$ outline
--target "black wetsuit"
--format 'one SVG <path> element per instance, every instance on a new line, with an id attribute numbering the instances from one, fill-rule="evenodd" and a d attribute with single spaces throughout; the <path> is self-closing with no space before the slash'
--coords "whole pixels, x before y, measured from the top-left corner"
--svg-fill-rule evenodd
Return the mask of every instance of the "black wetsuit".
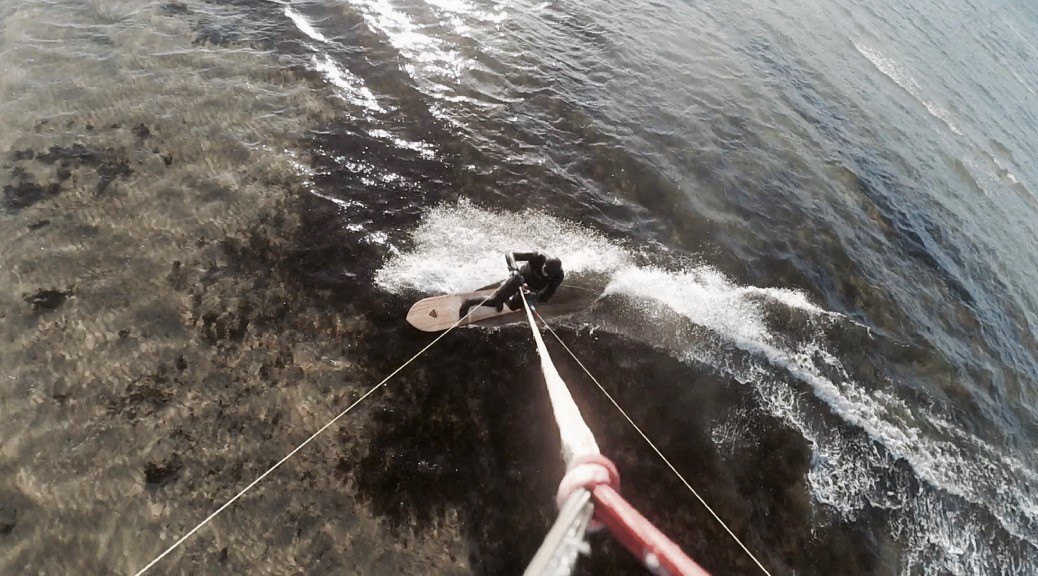
<path id="1" fill-rule="evenodd" d="M 522 298 L 520 290 L 524 283 L 532 292 L 538 302 L 546 302 L 552 297 L 564 278 L 564 273 L 560 266 L 555 273 L 545 273 L 545 264 L 549 257 L 538 252 L 522 253 L 506 253 L 506 261 L 511 269 L 517 261 L 527 262 L 520 269 L 513 268 L 512 274 L 506 282 L 482 305 L 495 308 L 500 311 L 506 303 L 511 310 L 517 310 L 522 307 Z M 470 307 L 483 301 L 480 297 L 466 299 L 459 310 L 459 317 L 465 317 Z"/>

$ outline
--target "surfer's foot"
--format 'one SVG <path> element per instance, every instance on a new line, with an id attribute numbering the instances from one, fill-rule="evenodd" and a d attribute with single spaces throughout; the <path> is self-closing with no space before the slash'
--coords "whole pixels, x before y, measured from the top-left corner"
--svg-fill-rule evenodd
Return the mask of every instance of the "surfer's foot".
<path id="1" fill-rule="evenodd" d="M 459 309 L 459 319 L 466 317 L 472 304 L 468 302 L 463 302 Z"/>

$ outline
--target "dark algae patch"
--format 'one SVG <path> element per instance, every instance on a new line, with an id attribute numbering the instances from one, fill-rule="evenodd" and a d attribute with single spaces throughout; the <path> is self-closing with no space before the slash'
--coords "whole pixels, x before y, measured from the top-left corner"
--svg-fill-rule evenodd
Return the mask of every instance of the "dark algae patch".
<path id="1" fill-rule="evenodd" d="M 17 184 L 3 186 L 3 205 L 9 211 L 18 211 L 42 201 L 57 197 L 61 191 L 60 184 L 54 183 L 41 185 L 34 181 L 22 181 Z"/>
<path id="2" fill-rule="evenodd" d="M 30 305 L 34 312 L 49 312 L 55 310 L 63 304 L 72 293 L 72 291 L 61 291 L 53 289 L 40 289 L 33 293 L 24 297 L 25 301 Z"/>
<path id="3" fill-rule="evenodd" d="M 56 164 L 60 180 L 66 180 L 71 174 L 71 170 L 82 167 L 95 167 L 98 182 L 94 192 L 99 195 L 106 192 L 112 182 L 118 178 L 124 178 L 133 174 L 133 170 L 129 167 L 129 161 L 124 150 L 112 148 L 107 148 L 100 150 L 94 150 L 79 143 L 75 143 L 70 146 L 51 146 L 46 153 L 37 155 L 38 160 L 47 164 Z"/>
<path id="4" fill-rule="evenodd" d="M 13 506 L 7 505 L 0 505 L 0 536 L 6 536 L 12 533 L 17 523 L 17 511 Z"/>
<path id="5" fill-rule="evenodd" d="M 144 469 L 144 477 L 146 486 L 151 489 L 156 489 L 172 482 L 176 480 L 183 464 L 179 455 L 175 453 L 167 459 L 157 462 L 149 462 Z"/>
<path id="6" fill-rule="evenodd" d="M 151 131 L 145 124 L 141 123 L 132 129 L 132 131 L 137 138 L 142 140 L 146 139 L 150 137 Z"/>
<path id="7" fill-rule="evenodd" d="M 9 212 L 17 212 L 40 202 L 57 197 L 61 192 L 61 187 L 59 183 L 55 182 L 41 184 L 35 176 L 20 165 L 16 165 L 9 172 L 10 184 L 3 185 L 3 206 Z M 16 151 L 11 154 L 13 161 L 20 162 L 31 160 L 37 155 L 30 149 L 22 151 Z"/>
<path id="8" fill-rule="evenodd" d="M 142 416 L 151 415 L 163 409 L 170 401 L 174 399 L 176 390 L 182 388 L 184 383 L 179 379 L 170 377 L 168 370 L 165 365 L 160 365 L 155 372 L 141 377 L 127 387 L 125 395 L 109 403 L 109 410 L 114 413 L 121 414 L 132 420 Z"/>
<path id="9" fill-rule="evenodd" d="M 176 1 L 172 1 L 163 5 L 161 9 L 163 14 L 167 16 L 185 16 L 190 14 L 191 12 L 187 5 L 182 2 Z"/>
<path id="10" fill-rule="evenodd" d="M 133 174 L 126 151 L 120 148 L 96 149 L 77 142 L 69 145 L 53 145 L 41 153 L 29 149 L 13 151 L 10 156 L 18 165 L 11 169 L 10 179 L 13 183 L 4 186 L 4 206 L 10 211 L 18 211 L 42 201 L 57 197 L 62 192 L 62 185 L 72 178 L 76 170 L 84 168 L 93 168 L 97 178 L 95 194 L 104 194 L 115 180 L 128 177 Z M 40 169 L 40 164 L 54 167 L 52 175 L 32 174 Z M 134 129 L 139 138 L 147 138 L 146 128 L 143 124 Z"/>
<path id="11" fill-rule="evenodd" d="M 125 159 L 114 159 L 104 162 L 98 166 L 97 173 L 99 177 L 99 181 L 95 191 L 99 195 L 104 193 L 112 182 L 117 178 L 124 178 L 130 176 L 133 172 L 129 167 L 129 160 Z"/>

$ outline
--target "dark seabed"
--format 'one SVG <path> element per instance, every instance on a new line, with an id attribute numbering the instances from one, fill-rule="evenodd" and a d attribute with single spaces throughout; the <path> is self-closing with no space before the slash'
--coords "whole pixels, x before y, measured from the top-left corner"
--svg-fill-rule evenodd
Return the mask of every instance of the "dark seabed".
<path id="1" fill-rule="evenodd" d="M 773 574 L 1038 574 L 1038 94 L 1038 10 L 1027 2 L 829 3 L 631 1 L 529 2 L 469 0 L 211 1 L 24 0 L 0 6 L 0 574 L 133 574 L 431 340 L 402 321 L 411 302 L 426 295 L 470 290 L 502 278 L 504 249 L 540 249 L 562 256 L 570 289 L 588 305 L 551 323 L 565 341 Z M 155 574 L 516 574 L 525 567 L 555 517 L 554 494 L 564 466 L 528 326 L 517 323 L 456 330 L 153 568 Z M 625 422 L 559 345 L 547 343 L 602 449 L 620 467 L 625 496 L 706 568 L 718 575 L 761 572 Z M 610 539 L 596 535 L 578 574 L 642 574 L 639 564 Z"/>

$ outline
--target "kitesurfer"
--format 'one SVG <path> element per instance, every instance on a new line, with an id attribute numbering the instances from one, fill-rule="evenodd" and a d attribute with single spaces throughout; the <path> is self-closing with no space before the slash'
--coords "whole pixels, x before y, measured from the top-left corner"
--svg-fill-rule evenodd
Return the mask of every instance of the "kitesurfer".
<path id="1" fill-rule="evenodd" d="M 484 302 L 480 297 L 467 298 L 462 304 L 459 310 L 459 318 L 465 318 L 471 307 L 480 303 L 484 306 L 495 308 L 499 313 L 505 304 L 514 311 L 522 307 L 522 297 L 519 291 L 525 288 L 529 293 L 533 294 L 538 302 L 547 302 L 565 278 L 560 259 L 553 257 L 549 257 L 539 252 L 506 252 L 505 257 L 511 275 L 494 294 Z M 521 268 L 517 262 L 527 262 Z"/>

